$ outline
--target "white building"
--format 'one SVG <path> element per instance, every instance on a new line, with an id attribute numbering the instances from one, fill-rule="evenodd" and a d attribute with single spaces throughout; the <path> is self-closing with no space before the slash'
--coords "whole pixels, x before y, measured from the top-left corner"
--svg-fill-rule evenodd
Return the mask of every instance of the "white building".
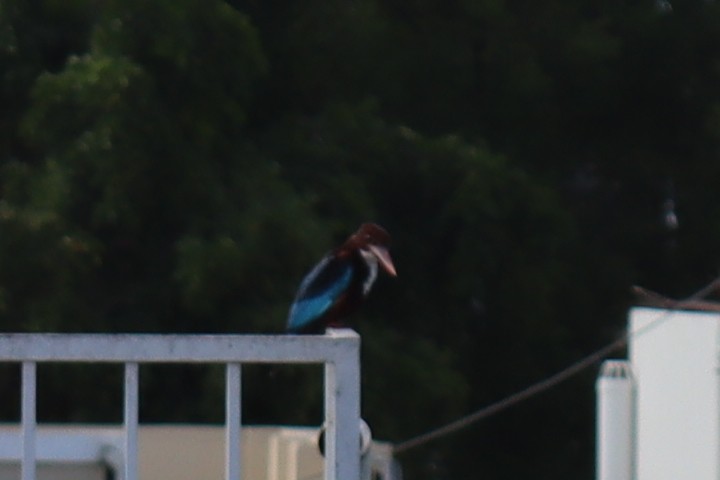
<path id="1" fill-rule="evenodd" d="M 720 476 L 720 379 L 718 370 L 720 358 L 720 312 L 704 310 L 691 311 L 669 310 L 659 308 L 637 307 L 629 312 L 628 362 L 609 361 L 604 364 L 597 384 L 598 402 L 597 480 L 718 480 Z"/>

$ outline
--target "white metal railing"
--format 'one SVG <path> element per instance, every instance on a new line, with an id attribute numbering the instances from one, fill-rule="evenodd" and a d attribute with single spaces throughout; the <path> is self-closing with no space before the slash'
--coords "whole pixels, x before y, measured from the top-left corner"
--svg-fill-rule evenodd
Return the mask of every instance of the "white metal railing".
<path id="1" fill-rule="evenodd" d="M 22 449 L 21 458 L 21 480 L 36 480 L 36 364 L 47 362 L 100 362 L 124 364 L 124 480 L 138 480 L 138 443 L 139 365 L 145 363 L 213 363 L 226 365 L 226 480 L 238 480 L 240 476 L 241 382 L 241 364 L 246 363 L 322 363 L 325 367 L 325 480 L 360 480 L 360 372 L 359 355 L 360 337 L 351 329 L 330 330 L 326 335 L 224 335 L 86 334 L 0 334 L 0 362 L 18 362 L 22 363 L 21 420 Z"/>

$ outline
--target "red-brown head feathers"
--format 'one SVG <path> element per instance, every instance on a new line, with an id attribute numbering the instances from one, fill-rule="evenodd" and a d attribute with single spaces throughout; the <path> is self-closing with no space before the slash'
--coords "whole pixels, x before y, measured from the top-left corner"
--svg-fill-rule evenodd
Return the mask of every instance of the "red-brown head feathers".
<path id="1" fill-rule="evenodd" d="M 350 249 L 359 249 L 368 251 L 374 255 L 383 269 L 392 276 L 397 276 L 395 268 L 389 253 L 391 238 L 388 232 L 379 225 L 372 223 L 363 223 L 360 227 L 354 234 L 350 236 L 343 246 L 343 248 Z"/>

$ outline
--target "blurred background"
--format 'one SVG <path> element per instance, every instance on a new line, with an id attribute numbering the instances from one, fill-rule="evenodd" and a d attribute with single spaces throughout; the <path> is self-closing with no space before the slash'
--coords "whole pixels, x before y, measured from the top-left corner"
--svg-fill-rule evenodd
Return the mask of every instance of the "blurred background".
<path id="1" fill-rule="evenodd" d="M 0 0 L 0 330 L 14 332 L 118 332 L 277 333 L 283 331 L 288 306 L 303 275 L 326 252 L 368 219 L 390 230 L 398 278 L 381 277 L 363 311 L 352 319 L 363 340 L 363 414 L 378 439 L 400 442 L 503 398 L 583 357 L 623 333 L 634 283 L 678 297 L 688 294 L 718 275 L 720 231 L 720 5 L 711 0 L 657 1 L 381 0 Z M 563 385 L 462 431 L 401 454 L 406 479 L 592 479 L 594 474 L 594 368 Z M 223 417 L 223 373 L 220 367 L 154 366 L 141 370 L 142 422 L 220 422 Z M 39 421 L 120 422 L 121 367 L 39 366 Z M 321 375 L 316 367 L 270 369 L 255 365 L 244 376 L 244 422 L 318 425 L 322 418 Z M 18 368 L 0 367 L 0 421 L 19 419 Z"/>

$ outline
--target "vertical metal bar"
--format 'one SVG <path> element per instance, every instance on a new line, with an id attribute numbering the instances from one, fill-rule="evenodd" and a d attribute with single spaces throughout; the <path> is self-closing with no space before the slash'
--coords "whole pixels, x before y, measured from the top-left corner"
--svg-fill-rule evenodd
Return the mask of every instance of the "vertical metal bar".
<path id="1" fill-rule="evenodd" d="M 139 393 L 139 367 L 138 363 L 129 362 L 125 364 L 125 382 L 124 415 L 125 441 L 125 453 L 124 480 L 138 480 L 138 415 Z"/>
<path id="2" fill-rule="evenodd" d="M 226 366 L 226 480 L 239 480 L 241 469 L 241 377 L 241 365 L 238 363 L 228 363 Z"/>
<path id="3" fill-rule="evenodd" d="M 335 469 L 336 459 L 337 430 L 336 421 L 336 409 L 335 386 L 336 370 L 334 364 L 330 362 L 326 362 L 324 366 L 324 375 L 325 385 L 324 398 L 325 418 L 324 427 L 325 431 L 324 440 L 324 480 L 334 480 L 337 478 Z"/>
<path id="4" fill-rule="evenodd" d="M 348 344 L 347 349 L 333 361 L 325 363 L 325 476 L 325 480 L 360 480 L 360 384 L 359 343 Z"/>
<path id="5" fill-rule="evenodd" d="M 36 370 L 36 362 L 26 361 L 22 363 L 22 400 L 21 414 L 22 420 L 22 452 L 21 475 L 22 480 L 35 480 L 36 476 Z"/>

